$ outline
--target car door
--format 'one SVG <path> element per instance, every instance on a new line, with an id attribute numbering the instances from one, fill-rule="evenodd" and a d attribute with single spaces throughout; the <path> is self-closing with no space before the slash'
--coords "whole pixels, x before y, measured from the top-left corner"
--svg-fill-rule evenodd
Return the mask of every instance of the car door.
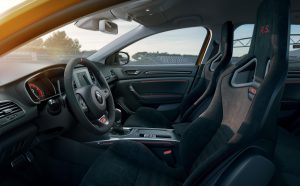
<path id="1" fill-rule="evenodd" d="M 297 135 L 300 133 L 299 128 L 299 123 L 300 119 L 299 115 L 300 111 L 300 41 L 300 34 L 299 36 L 300 25 L 291 25 L 290 43 L 289 60 L 289 69 L 286 81 L 285 89 L 283 93 L 283 97 L 281 103 L 281 111 L 279 117 L 279 124 L 286 129 Z"/>
<path id="2" fill-rule="evenodd" d="M 196 64 L 200 50 L 207 35 L 207 30 L 202 27 L 193 27 L 169 31 L 157 34 L 141 40 L 121 50 L 128 53 L 130 57 L 130 62 L 126 65 L 114 67 L 113 71 L 119 79 L 113 91 L 117 103 L 126 113 L 131 114 L 141 107 L 150 107 L 158 110 L 164 113 L 170 119 L 175 119 L 177 115 L 181 103 L 184 97 L 192 87 L 196 77 L 201 73 L 201 68 Z"/>

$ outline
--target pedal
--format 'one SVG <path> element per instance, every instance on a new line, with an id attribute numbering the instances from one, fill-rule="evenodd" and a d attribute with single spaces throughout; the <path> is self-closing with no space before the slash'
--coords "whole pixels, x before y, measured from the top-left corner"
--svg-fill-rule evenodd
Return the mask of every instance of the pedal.
<path id="1" fill-rule="evenodd" d="M 11 163 L 11 167 L 16 169 L 22 167 L 26 166 L 26 164 L 31 163 L 33 162 L 34 158 L 33 154 L 31 152 L 27 152 L 15 158 Z"/>
<path id="2" fill-rule="evenodd" d="M 26 158 L 29 163 L 32 163 L 34 159 L 34 157 L 32 153 L 28 151 L 29 152 L 27 152 L 24 154 Z"/>
<path id="3" fill-rule="evenodd" d="M 23 154 L 21 155 L 16 158 L 10 163 L 12 168 L 16 168 L 14 169 L 21 167 L 22 167 L 26 164 L 27 160 L 25 156 Z"/>

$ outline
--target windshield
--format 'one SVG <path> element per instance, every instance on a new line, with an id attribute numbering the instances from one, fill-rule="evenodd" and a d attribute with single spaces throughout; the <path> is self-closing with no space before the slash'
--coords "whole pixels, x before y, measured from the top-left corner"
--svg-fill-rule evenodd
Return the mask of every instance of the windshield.
<path id="1" fill-rule="evenodd" d="M 95 31 L 87 30 L 79 28 L 73 23 L 64 26 L 33 40 L 13 51 L 1 57 L 0 58 L 0 62 L 4 61 L 7 62 L 23 62 L 44 63 L 46 62 L 57 63 L 75 58 L 82 57 L 87 57 L 94 53 L 101 48 L 114 40 L 124 33 L 128 32 L 138 26 L 139 24 L 135 22 L 131 22 L 120 20 L 113 21 L 118 24 L 118 35 L 114 35 L 103 33 L 99 31 Z"/>
<path id="2" fill-rule="evenodd" d="M 26 2 L 30 3 L 30 1 L 26 0 L 28 1 L 24 0 L 11 0 L 3 1 L 4 0 L 0 1 L 0 14 L 6 13 L 6 12 L 8 13 L 14 9 L 12 8 L 14 8 L 19 5 L 23 3 L 28 3 Z"/>

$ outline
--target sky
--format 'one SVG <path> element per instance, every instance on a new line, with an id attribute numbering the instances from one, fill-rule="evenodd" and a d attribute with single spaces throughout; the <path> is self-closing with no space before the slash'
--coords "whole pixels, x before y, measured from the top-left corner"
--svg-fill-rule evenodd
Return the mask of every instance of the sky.
<path id="1" fill-rule="evenodd" d="M 26 0 L 0 0 L 0 14 L 17 5 L 25 1 Z"/>

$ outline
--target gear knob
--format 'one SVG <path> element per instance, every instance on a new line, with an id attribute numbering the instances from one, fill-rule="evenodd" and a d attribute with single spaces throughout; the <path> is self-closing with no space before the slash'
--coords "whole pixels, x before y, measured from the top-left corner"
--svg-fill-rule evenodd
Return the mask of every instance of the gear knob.
<path id="1" fill-rule="evenodd" d="M 122 122 L 122 111 L 119 109 L 115 109 L 115 123 L 117 124 L 121 124 Z"/>
<path id="2" fill-rule="evenodd" d="M 123 135 L 124 133 L 124 131 L 122 125 L 122 113 L 120 109 L 115 109 L 115 121 L 114 123 L 112 132 L 117 134 L 119 135 Z"/>

